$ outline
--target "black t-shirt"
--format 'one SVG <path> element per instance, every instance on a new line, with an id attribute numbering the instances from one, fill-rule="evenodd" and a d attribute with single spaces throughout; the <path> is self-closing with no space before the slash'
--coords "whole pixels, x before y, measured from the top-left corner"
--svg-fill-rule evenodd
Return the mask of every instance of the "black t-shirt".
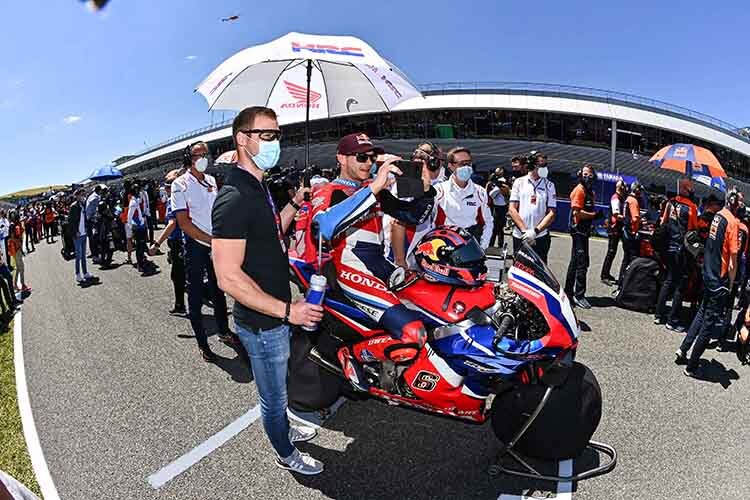
<path id="1" fill-rule="evenodd" d="M 280 300 L 287 302 L 291 301 L 291 293 L 289 281 L 289 264 L 286 248 L 280 237 L 278 213 L 268 192 L 267 187 L 246 171 L 238 167 L 230 167 L 214 204 L 212 214 L 213 237 L 220 239 L 245 239 L 245 253 L 242 269 L 263 291 Z M 244 328 L 265 330 L 277 327 L 281 324 L 281 319 L 269 316 L 250 309 L 235 300 L 234 311 L 234 319 Z"/>

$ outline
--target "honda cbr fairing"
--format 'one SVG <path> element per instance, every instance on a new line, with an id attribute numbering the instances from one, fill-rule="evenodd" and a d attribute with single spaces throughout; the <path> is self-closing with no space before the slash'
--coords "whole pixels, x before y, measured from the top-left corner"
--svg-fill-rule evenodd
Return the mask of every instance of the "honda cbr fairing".
<path id="1" fill-rule="evenodd" d="M 485 421 L 485 401 L 499 382 L 514 380 L 525 365 L 538 361 L 552 361 L 562 353 L 575 350 L 579 332 L 576 320 L 567 298 L 554 276 L 532 249 L 525 245 L 516 255 L 514 265 L 508 270 L 508 284 L 485 283 L 476 287 L 457 287 L 419 279 L 397 293 L 403 304 L 419 312 L 430 333 L 428 344 L 411 366 L 406 369 L 404 376 L 416 398 L 391 394 L 376 388 L 371 389 L 373 395 L 430 411 L 479 422 Z M 328 293 L 324 303 L 326 311 L 365 338 L 384 333 L 381 328 L 360 310 L 345 302 L 334 299 Z M 306 288 L 315 268 L 301 259 L 291 258 L 290 262 L 293 273 Z M 506 315 L 514 316 L 513 329 L 498 337 L 498 326 Z"/>

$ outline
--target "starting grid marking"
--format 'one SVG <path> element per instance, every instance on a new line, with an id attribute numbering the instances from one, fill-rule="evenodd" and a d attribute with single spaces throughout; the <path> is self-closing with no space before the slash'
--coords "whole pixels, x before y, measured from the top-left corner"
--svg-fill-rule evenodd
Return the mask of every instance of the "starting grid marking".
<path id="1" fill-rule="evenodd" d="M 541 497 L 546 499 L 567 500 L 572 500 L 572 482 L 568 481 L 559 482 L 557 486 L 557 493 L 553 496 Z M 573 475 L 573 460 L 567 460 L 559 461 L 559 466 L 558 475 L 564 477 Z M 517 495 L 507 494 L 501 494 L 497 500 L 538 500 L 540 497 L 536 496 Z"/>
<path id="2" fill-rule="evenodd" d="M 42 494 L 45 500 L 61 500 L 55 486 L 42 450 L 31 407 L 24 362 L 22 328 L 22 312 L 18 311 L 14 319 L 13 342 L 14 346 L 14 364 L 18 404 L 24 437 L 31 460 L 33 469 Z"/>
<path id="3" fill-rule="evenodd" d="M 227 442 L 259 419 L 261 415 L 260 406 L 256 406 L 202 443 L 188 452 L 149 476 L 148 481 L 152 488 L 158 489 L 168 482 L 184 472 Z"/>

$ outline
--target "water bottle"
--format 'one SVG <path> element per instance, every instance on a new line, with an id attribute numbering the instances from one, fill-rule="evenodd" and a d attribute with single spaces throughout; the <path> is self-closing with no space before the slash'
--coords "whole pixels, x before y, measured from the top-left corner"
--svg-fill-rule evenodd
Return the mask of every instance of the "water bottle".
<path id="1" fill-rule="evenodd" d="M 311 304 L 322 305 L 325 295 L 327 284 L 326 276 L 316 274 L 311 277 L 309 289 L 306 298 L 306 302 Z M 312 327 L 304 325 L 302 327 L 304 330 L 312 332 L 317 330 L 318 324 Z"/>

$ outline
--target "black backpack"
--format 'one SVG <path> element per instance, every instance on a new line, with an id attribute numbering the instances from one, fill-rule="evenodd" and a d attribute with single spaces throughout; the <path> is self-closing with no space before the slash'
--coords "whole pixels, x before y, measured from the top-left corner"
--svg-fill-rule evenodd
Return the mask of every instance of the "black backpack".
<path id="1" fill-rule="evenodd" d="M 655 309 L 659 287 L 659 276 L 660 270 L 658 262 L 652 259 L 644 258 L 635 258 L 628 266 L 623 275 L 621 286 L 618 294 L 616 298 L 616 303 L 620 307 L 640 312 L 653 312 Z"/>

